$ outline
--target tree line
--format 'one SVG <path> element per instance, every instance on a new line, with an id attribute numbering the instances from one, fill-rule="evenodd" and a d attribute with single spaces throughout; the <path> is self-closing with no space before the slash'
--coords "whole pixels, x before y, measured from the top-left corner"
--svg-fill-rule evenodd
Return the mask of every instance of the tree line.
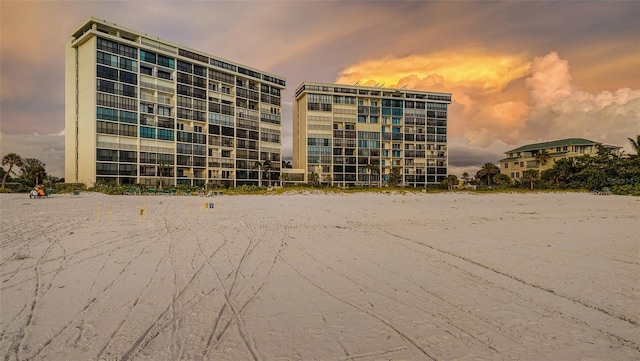
<path id="1" fill-rule="evenodd" d="M 628 137 L 633 153 L 624 155 L 601 144 L 597 144 L 595 154 L 576 157 L 572 159 L 560 159 L 555 161 L 552 167 L 541 172 L 535 169 L 529 169 L 524 171 L 521 178 L 514 181 L 507 175 L 500 173 L 499 167 L 489 162 L 476 172 L 475 177 L 471 178 L 468 173 L 463 174 L 462 180 L 472 185 L 492 187 L 496 186 L 504 188 L 506 187 L 538 189 L 577 189 L 600 190 L 604 188 L 610 188 L 615 194 L 625 194 L 640 195 L 640 134 L 634 139 Z M 551 158 L 547 152 L 543 151 L 536 158 L 537 164 L 546 164 Z M 449 175 L 443 183 L 451 189 L 459 181 L 455 175 Z"/>
<path id="2" fill-rule="evenodd" d="M 464 183 L 476 186 L 550 189 L 582 189 L 597 190 L 610 187 L 614 193 L 640 195 L 640 134 L 635 139 L 628 138 L 633 151 L 633 154 L 622 154 L 600 144 L 596 145 L 597 152 L 593 155 L 585 155 L 570 159 L 560 159 L 554 162 L 554 166 L 541 172 L 534 169 L 525 170 L 521 178 L 514 181 L 508 175 L 500 173 L 498 166 L 491 162 L 485 163 L 472 178 L 466 172 L 461 176 Z M 45 163 L 35 158 L 23 158 L 14 152 L 3 156 L 0 171 L 2 183 L 0 188 L 4 189 L 8 181 L 20 184 L 21 188 L 29 188 L 41 183 L 59 183 L 65 180 L 47 174 Z M 281 171 L 277 172 L 268 160 L 261 162 L 257 161 L 253 167 L 260 172 L 259 185 L 270 184 L 275 180 L 286 182 L 288 177 L 284 169 L 291 168 L 291 162 L 283 161 Z M 402 176 L 400 167 L 392 167 L 387 185 L 393 187 L 401 184 Z M 441 185 L 452 189 L 459 183 L 458 176 L 449 174 Z M 317 173 L 311 172 L 308 183 L 317 186 L 323 181 L 331 183 L 331 179 L 321 179 Z M 380 174 L 381 168 L 379 162 L 373 162 L 366 166 L 371 175 Z M 536 157 L 539 164 L 545 165 L 551 158 L 547 151 L 542 151 Z"/>
<path id="3" fill-rule="evenodd" d="M 5 189 L 7 182 L 18 183 L 20 184 L 20 188 L 31 188 L 40 183 L 53 183 L 64 182 L 64 180 L 57 177 L 48 175 L 46 171 L 46 164 L 36 158 L 23 158 L 19 155 L 15 153 L 8 153 L 2 157 L 2 168 L 0 168 L 0 174 L 2 179 L 0 188 Z"/>

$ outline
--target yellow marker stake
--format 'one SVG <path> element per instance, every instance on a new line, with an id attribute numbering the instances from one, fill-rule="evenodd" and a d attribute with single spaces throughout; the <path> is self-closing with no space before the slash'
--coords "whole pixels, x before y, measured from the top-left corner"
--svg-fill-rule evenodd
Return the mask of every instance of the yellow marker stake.
<path id="1" fill-rule="evenodd" d="M 142 205 L 140 205 L 139 214 L 139 222 L 141 225 L 142 221 L 142 218 L 144 211 L 142 207 Z"/>

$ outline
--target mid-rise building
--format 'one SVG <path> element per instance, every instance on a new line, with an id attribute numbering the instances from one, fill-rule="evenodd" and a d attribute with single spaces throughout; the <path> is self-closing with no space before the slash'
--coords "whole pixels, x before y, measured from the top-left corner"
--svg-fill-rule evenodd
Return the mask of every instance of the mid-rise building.
<path id="1" fill-rule="evenodd" d="M 322 183 L 340 186 L 384 185 L 394 178 L 400 177 L 399 184 L 415 187 L 440 183 L 447 175 L 448 160 L 447 143 L 447 110 L 451 100 L 451 94 L 400 89 L 351 85 L 311 83 L 303 83 L 297 89 L 294 96 L 293 115 L 293 167 L 304 171 L 304 178 L 308 183 L 313 177 Z"/>
<path id="2" fill-rule="evenodd" d="M 145 184 L 150 186 L 184 184 L 201 186 L 207 183 L 231 186 L 260 183 L 261 175 L 255 163 L 269 161 L 274 173 L 279 173 L 282 158 L 281 131 L 281 94 L 285 87 L 285 78 L 236 63 L 101 20 L 91 18 L 74 32 L 65 47 L 66 129 L 65 181 L 92 185 L 98 182 L 125 184 Z"/>
<path id="3" fill-rule="evenodd" d="M 519 179 L 523 176 L 523 172 L 530 169 L 536 170 L 540 172 L 552 168 L 557 160 L 562 159 L 573 159 L 580 156 L 596 154 L 598 143 L 593 141 L 581 138 L 569 138 L 559 140 L 530 144 L 524 145 L 514 149 L 505 152 L 505 158 L 499 161 L 500 167 L 500 172 L 508 176 L 513 180 Z M 615 150 L 621 150 L 619 146 L 605 145 Z"/>

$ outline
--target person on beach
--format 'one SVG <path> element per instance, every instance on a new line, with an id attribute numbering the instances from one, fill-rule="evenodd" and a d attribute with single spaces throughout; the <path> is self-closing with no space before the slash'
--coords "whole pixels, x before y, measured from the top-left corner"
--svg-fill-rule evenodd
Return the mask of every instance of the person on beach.
<path id="1" fill-rule="evenodd" d="M 29 197 L 32 198 L 36 198 L 38 195 L 37 187 L 33 187 L 35 188 L 31 190 Z"/>
<path id="2" fill-rule="evenodd" d="M 45 192 L 40 185 L 36 185 L 33 190 L 31 190 L 30 194 L 30 198 L 39 198 L 47 196 Z"/>

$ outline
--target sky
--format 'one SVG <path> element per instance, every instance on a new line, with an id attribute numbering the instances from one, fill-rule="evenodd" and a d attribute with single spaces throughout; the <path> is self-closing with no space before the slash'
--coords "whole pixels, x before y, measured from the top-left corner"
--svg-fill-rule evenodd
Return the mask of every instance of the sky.
<path id="1" fill-rule="evenodd" d="M 448 125 L 449 173 L 460 176 L 465 171 L 472 175 L 486 162 L 498 163 L 506 151 L 528 143 L 578 137 L 630 149 L 628 139 L 640 134 L 640 1 L 220 1 L 0 1 L 0 154 L 15 152 L 25 158 L 37 158 L 45 163 L 48 174 L 64 177 L 64 43 L 90 16 L 285 78 L 288 86 L 283 93 L 283 157 L 292 158 L 292 95 L 302 82 L 373 85 L 452 93 Z"/>

